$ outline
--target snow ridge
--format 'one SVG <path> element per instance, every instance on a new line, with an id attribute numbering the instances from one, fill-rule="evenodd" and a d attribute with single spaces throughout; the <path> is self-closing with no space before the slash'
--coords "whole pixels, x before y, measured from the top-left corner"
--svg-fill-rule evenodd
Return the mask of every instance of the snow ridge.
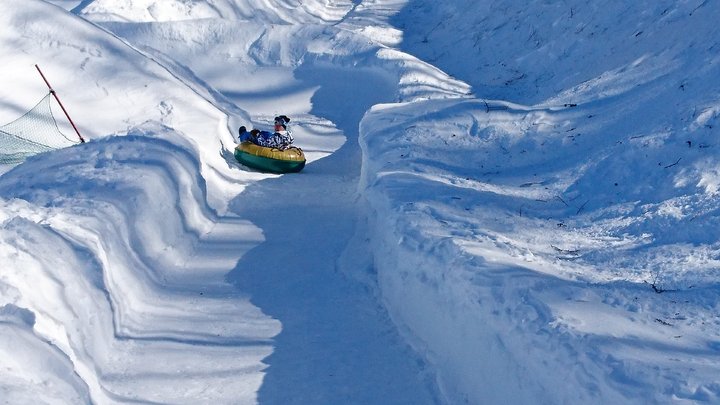
<path id="1" fill-rule="evenodd" d="M 717 42 L 717 28 L 711 21 L 718 7 L 707 2 L 637 2 L 604 9 L 578 1 L 527 7 L 516 2 L 413 2 L 391 20 L 406 33 L 402 48 L 468 81 L 484 100 L 435 100 L 374 108 L 362 121 L 363 174 L 361 187 L 368 203 L 367 213 L 380 286 L 392 315 L 440 370 L 441 387 L 451 402 L 496 403 L 663 403 L 678 400 L 713 403 L 720 395 L 710 363 L 718 360 L 717 337 L 718 236 L 714 146 L 715 124 L 697 125 L 714 115 L 718 89 Z M 525 107 L 491 98 L 537 103 Z M 444 24 L 452 14 L 455 24 Z"/>
<path id="2" fill-rule="evenodd" d="M 260 2 L 245 0 L 220 0 L 198 1 L 176 0 L 134 0 L 127 2 L 119 2 L 115 0 L 94 0 L 84 2 L 73 9 L 73 13 L 88 17 L 97 22 L 164 22 L 209 19 L 226 19 L 241 23 L 247 21 L 259 21 L 272 24 L 294 23 L 337 22 L 353 7 L 349 0 L 311 0 L 307 1 L 293 0 L 264 0 Z"/>
<path id="3" fill-rule="evenodd" d="M 18 199 L 4 215 L 17 218 L 5 224 L 4 232 L 30 232 L 31 245 L 6 244 L 6 252 L 19 248 L 30 271 L 16 273 L 13 285 L 30 287 L 21 289 L 19 305 L 36 313 L 35 330 L 56 341 L 89 387 L 91 397 L 100 402 L 121 402 L 132 400 L 177 402 L 189 397 L 208 402 L 225 398 L 223 390 L 201 394 L 201 387 L 220 384 L 244 402 L 253 399 L 242 394 L 247 384 L 259 384 L 260 375 L 247 373 L 249 381 L 235 375 L 239 369 L 262 370 L 261 359 L 270 353 L 269 339 L 279 332 L 279 325 L 241 297 L 223 279 L 244 249 L 262 237 L 259 231 L 246 221 L 218 218 L 208 207 L 195 205 L 204 199 L 195 158 L 168 142 L 139 137 L 93 142 L 93 147 L 66 152 L 61 164 L 41 160 L 18 168 L 0 184 L 0 194 Z M 54 246 L 60 252 L 47 256 L 37 256 L 43 245 Z M 166 212 L 162 225 L 152 219 L 156 209 Z M 29 215 L 42 215 L 42 226 L 34 225 L 35 218 L 20 220 Z M 165 359 L 150 369 L 146 358 L 161 358 Z M 43 213 L 22 200 L 49 207 Z M 232 244 L 226 235 L 244 235 Z M 168 156 L 162 160 L 146 160 L 147 156 Z M 182 379 L 177 373 L 183 370 L 193 370 Z M 212 240 L 219 234 L 223 236 L 221 246 Z M 142 178 L 142 183 L 128 182 L 132 177 Z M 58 298 L 48 300 L 50 291 Z"/>

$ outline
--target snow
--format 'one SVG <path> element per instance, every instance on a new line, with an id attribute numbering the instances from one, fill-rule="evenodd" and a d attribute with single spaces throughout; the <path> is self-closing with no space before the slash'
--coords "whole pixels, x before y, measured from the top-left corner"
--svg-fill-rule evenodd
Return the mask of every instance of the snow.
<path id="1" fill-rule="evenodd" d="M 720 399 L 720 260 L 718 122 L 720 114 L 719 3 L 705 1 L 565 2 L 352 0 L 52 0 L 6 0 L 0 8 L 0 53 L 5 57 L 0 124 L 21 116 L 48 92 L 33 65 L 41 67 L 88 143 L 35 156 L 0 171 L 0 396 L 5 403 L 317 403 L 398 404 L 717 403 Z M 266 129 L 279 113 L 291 116 L 297 146 L 304 149 L 309 162 L 301 174 L 262 174 L 237 164 L 232 154 L 239 125 Z M 72 134 L 69 124 L 58 117 L 61 131 Z"/>

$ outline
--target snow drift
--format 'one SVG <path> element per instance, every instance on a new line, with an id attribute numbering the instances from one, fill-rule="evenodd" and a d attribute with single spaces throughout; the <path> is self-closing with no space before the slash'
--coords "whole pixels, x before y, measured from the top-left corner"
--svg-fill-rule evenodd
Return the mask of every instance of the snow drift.
<path id="1" fill-rule="evenodd" d="M 715 315 L 718 273 L 717 190 L 715 183 L 718 86 L 717 28 L 711 20 L 720 10 L 706 2 L 641 2 L 604 9 L 579 2 L 528 7 L 510 2 L 438 3 L 415 2 L 393 19 L 408 34 L 402 47 L 471 82 L 482 100 L 421 102 L 377 107 L 362 121 L 363 192 L 369 204 L 370 233 L 379 236 L 371 243 L 383 295 L 396 319 L 414 333 L 441 371 L 442 386 L 450 398 L 478 403 L 618 403 L 717 400 L 719 392 L 712 366 L 718 359 Z M 493 97 L 539 103 L 529 106 L 493 101 Z M 453 25 L 441 24 L 442 15 L 458 15 Z"/>

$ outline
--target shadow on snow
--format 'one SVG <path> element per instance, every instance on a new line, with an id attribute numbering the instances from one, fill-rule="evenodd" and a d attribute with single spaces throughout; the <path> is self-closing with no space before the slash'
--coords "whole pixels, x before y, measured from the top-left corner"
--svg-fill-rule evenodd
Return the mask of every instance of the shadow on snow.
<path id="1" fill-rule="evenodd" d="M 227 279 L 241 290 L 250 294 L 252 303 L 282 323 L 282 332 L 274 338 L 274 353 L 265 360 L 269 366 L 257 399 L 262 404 L 316 403 L 365 403 L 417 404 L 437 402 L 431 378 L 422 362 L 400 338 L 395 327 L 372 291 L 360 283 L 352 281 L 336 269 L 337 261 L 353 234 L 357 218 L 355 199 L 360 167 L 360 153 L 357 143 L 359 122 L 367 109 L 394 93 L 387 82 L 365 71 L 300 67 L 295 76 L 309 87 L 320 86 L 312 98 L 312 114 L 332 120 L 348 139 L 343 146 L 327 157 L 310 163 L 303 172 L 260 181 L 251 185 L 230 204 L 231 210 L 251 221 L 263 231 L 266 240 L 242 257 Z"/>

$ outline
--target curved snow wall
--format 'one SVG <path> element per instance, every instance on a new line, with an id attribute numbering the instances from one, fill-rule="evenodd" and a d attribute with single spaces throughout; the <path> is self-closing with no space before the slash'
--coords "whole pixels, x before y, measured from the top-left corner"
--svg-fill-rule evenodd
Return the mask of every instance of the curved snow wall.
<path id="1" fill-rule="evenodd" d="M 432 100 L 374 107 L 361 122 L 360 141 L 364 153 L 360 191 L 365 199 L 373 259 L 382 297 L 398 325 L 438 370 L 441 387 L 450 403 L 659 403 L 681 400 L 714 402 L 720 395 L 716 382 L 718 350 L 713 340 L 718 299 L 718 176 L 717 138 L 720 77 L 718 30 L 713 21 L 719 5 L 705 1 L 671 2 L 640 2 L 604 7 L 576 1 L 531 7 L 506 1 L 431 3 L 414 1 L 396 23 L 409 21 L 403 48 L 472 83 L 480 97 L 511 99 L 543 104 L 526 106 L 490 100 Z M 465 10 L 452 26 L 435 24 L 447 10 Z"/>

